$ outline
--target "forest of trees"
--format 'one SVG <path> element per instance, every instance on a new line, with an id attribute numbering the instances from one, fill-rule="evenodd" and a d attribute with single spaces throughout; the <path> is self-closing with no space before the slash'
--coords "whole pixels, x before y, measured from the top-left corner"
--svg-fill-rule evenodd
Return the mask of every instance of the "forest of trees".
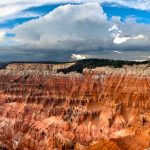
<path id="1" fill-rule="evenodd" d="M 82 73 L 83 69 L 86 68 L 92 69 L 93 68 L 104 66 L 108 66 L 116 68 L 120 68 L 124 65 L 133 65 L 138 64 L 136 65 L 141 64 L 149 64 L 150 62 L 150 60 L 144 61 L 143 62 L 131 61 L 116 60 L 102 59 L 87 59 L 85 60 L 81 60 L 76 62 L 75 65 L 72 66 L 66 69 L 60 69 L 59 72 L 68 73 L 74 71 L 81 73 Z"/>

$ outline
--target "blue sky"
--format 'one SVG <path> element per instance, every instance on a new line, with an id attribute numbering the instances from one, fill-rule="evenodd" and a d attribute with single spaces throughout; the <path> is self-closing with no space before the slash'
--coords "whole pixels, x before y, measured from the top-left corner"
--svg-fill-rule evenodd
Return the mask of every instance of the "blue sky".
<path id="1" fill-rule="evenodd" d="M 0 28 L 12 28 L 18 25 L 31 20 L 34 19 L 41 17 L 39 16 L 43 16 L 45 15 L 59 6 L 60 6 L 60 4 L 56 4 L 54 5 L 45 5 L 34 7 L 29 8 L 22 11 L 22 13 L 27 14 L 26 17 L 21 17 L 21 16 L 17 18 L 15 18 L 15 17 L 11 19 L 11 18 L 1 23 L 0 24 Z M 31 13 L 31 14 L 35 14 L 32 16 L 33 15 L 29 16 L 27 15 Z"/>
<path id="2" fill-rule="evenodd" d="M 107 14 L 108 17 L 110 18 L 114 16 L 120 16 L 122 21 L 123 21 L 130 16 L 131 17 L 137 18 L 136 19 L 138 23 L 141 23 L 150 24 L 150 11 L 137 9 L 126 7 L 124 6 L 111 4 L 105 3 L 106 4 L 102 4 L 102 6 L 104 10 Z"/>
<path id="3" fill-rule="evenodd" d="M 66 59 L 70 60 L 71 54 L 84 55 L 87 57 L 94 57 L 101 56 L 105 53 L 104 57 L 112 58 L 109 56 L 113 56 L 116 58 L 123 58 L 128 59 L 129 55 L 125 56 L 125 53 L 132 52 L 136 52 L 136 57 L 132 59 L 146 59 L 149 55 L 149 42 L 150 38 L 149 34 L 150 30 L 150 4 L 149 0 L 144 0 L 141 4 L 141 0 L 68 0 L 35 0 L 33 3 L 29 0 L 13 0 L 11 1 L 7 0 L 4 2 L 0 2 L 0 7 L 1 11 L 0 18 L 0 58 L 5 60 L 6 58 L 17 59 L 21 56 L 25 59 L 33 60 L 28 54 L 32 53 L 37 60 L 52 59 L 56 60 L 59 52 L 59 59 L 63 60 Z M 64 53 L 66 57 L 63 57 Z"/>

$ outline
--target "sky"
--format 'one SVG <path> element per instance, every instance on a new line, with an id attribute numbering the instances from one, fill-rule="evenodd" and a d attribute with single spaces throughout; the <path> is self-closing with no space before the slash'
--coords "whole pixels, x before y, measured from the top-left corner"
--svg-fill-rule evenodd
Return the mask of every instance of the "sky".
<path id="1" fill-rule="evenodd" d="M 0 61 L 69 61 L 90 58 L 104 58 L 113 59 L 132 60 L 141 61 L 150 59 L 150 0 L 32 0 L 6 0 L 0 2 L 0 11 L 1 9 L 0 18 Z"/>

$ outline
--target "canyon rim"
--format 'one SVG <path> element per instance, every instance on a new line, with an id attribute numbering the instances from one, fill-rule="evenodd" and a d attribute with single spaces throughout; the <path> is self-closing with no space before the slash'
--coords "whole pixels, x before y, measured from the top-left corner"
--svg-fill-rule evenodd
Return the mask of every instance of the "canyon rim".
<path id="1" fill-rule="evenodd" d="M 0 150 L 150 150 L 150 0 L 0 0 Z"/>
<path id="2" fill-rule="evenodd" d="M 85 65 L 85 61 L 81 61 L 77 62 L 56 64 L 28 63 L 11 63 L 3 67 L 0 72 L 0 140 L 1 149 L 10 150 L 51 150 L 56 149 L 61 150 L 65 149 L 86 150 L 97 150 L 105 149 L 120 150 L 133 149 L 140 150 L 150 148 L 150 116 L 149 112 L 150 106 L 150 96 L 149 92 L 150 80 L 150 67 L 148 62 L 138 64 L 124 65 L 122 67 L 102 66 L 94 68 L 90 65 L 86 68 L 82 68 L 82 73 L 75 71 L 79 67 L 80 64 Z M 102 62 L 106 60 L 95 60 Z M 74 71 L 70 71 L 73 67 Z M 64 73 L 67 69 L 68 73 Z"/>

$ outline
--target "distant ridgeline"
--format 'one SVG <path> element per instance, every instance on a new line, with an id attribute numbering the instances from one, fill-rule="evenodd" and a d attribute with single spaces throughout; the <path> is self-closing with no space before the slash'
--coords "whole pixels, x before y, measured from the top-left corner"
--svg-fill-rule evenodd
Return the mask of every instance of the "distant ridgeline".
<path id="1" fill-rule="evenodd" d="M 67 68 L 63 69 L 58 69 L 58 72 L 62 72 L 66 74 L 70 72 L 76 71 L 77 72 L 82 73 L 83 69 L 86 68 L 92 69 L 97 67 L 108 66 L 116 68 L 120 68 L 124 66 L 125 65 L 132 65 L 130 66 L 135 65 L 146 64 L 150 64 L 150 60 L 140 62 L 136 61 L 130 61 L 118 60 L 102 59 L 83 59 L 85 60 L 74 61 L 74 64 L 71 66 Z M 24 62 L 26 61 L 21 62 L 17 61 L 13 61 L 8 63 L 4 62 L 0 62 L 0 69 L 4 68 L 9 64 L 21 64 L 19 63 L 27 64 L 25 63 L 30 64 L 56 64 L 59 65 L 57 64 L 71 63 L 69 62 L 63 62 L 47 61 L 31 62 L 32 61 L 28 62 Z"/>
<path id="2" fill-rule="evenodd" d="M 8 64 L 8 62 L 0 62 L 0 69 L 1 69 L 7 66 Z M 0 150 L 1 150 L 1 149 L 0 148 Z"/>
<path id="3" fill-rule="evenodd" d="M 146 64 L 150 64 L 150 60 L 140 62 L 134 61 L 129 61 L 117 60 L 101 59 L 84 59 L 86 60 L 81 60 L 76 62 L 75 64 L 68 68 L 64 69 L 60 69 L 59 72 L 68 73 L 74 71 L 81 73 L 82 73 L 83 69 L 86 68 L 92 69 L 97 67 L 108 66 L 116 68 L 120 68 L 124 66 L 125 65 L 135 65 Z"/>

